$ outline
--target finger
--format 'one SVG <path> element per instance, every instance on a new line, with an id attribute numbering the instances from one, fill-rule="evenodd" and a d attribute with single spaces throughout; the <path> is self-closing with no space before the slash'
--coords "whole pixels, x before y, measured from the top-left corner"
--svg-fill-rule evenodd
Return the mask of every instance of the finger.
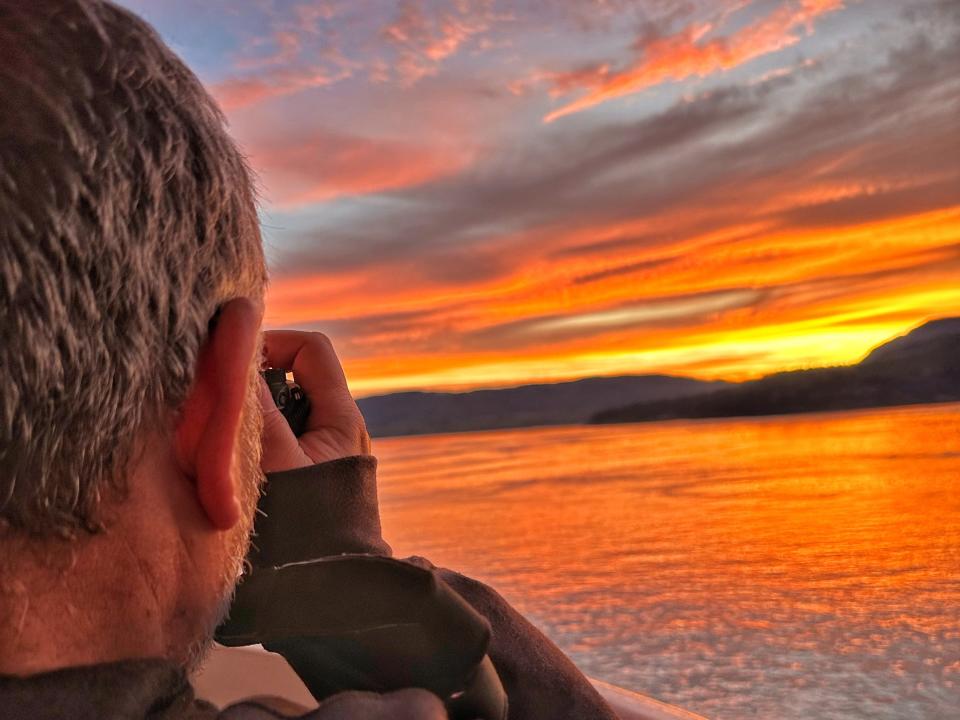
<path id="1" fill-rule="evenodd" d="M 348 393 L 347 383 L 342 367 L 334 349 L 328 338 L 321 333 L 286 330 L 273 330 L 264 332 L 264 353 L 267 364 L 272 367 L 287 369 L 293 372 L 297 382 L 303 387 L 308 397 L 319 400 L 331 393 L 341 394 Z"/>
<path id="2" fill-rule="evenodd" d="M 260 401 L 263 414 L 263 428 L 261 436 L 262 453 L 261 466 L 265 473 L 269 473 L 312 465 L 313 461 L 303 452 L 298 440 L 291 430 L 285 417 L 281 414 L 265 381 L 260 377 L 259 386 Z"/>
<path id="3" fill-rule="evenodd" d="M 437 569 L 435 565 L 426 558 L 419 556 L 410 556 L 402 559 L 402 561 L 420 568 L 421 569 L 431 571 Z"/>

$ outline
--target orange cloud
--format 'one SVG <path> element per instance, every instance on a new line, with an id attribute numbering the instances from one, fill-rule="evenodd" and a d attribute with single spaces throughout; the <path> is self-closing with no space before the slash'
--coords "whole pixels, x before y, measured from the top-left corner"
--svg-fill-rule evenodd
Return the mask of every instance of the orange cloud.
<path id="1" fill-rule="evenodd" d="M 544 121 L 549 123 L 563 117 L 671 80 L 677 81 L 692 77 L 704 77 L 718 71 L 728 70 L 758 57 L 783 49 L 799 42 L 801 31 L 811 33 L 815 18 L 843 7 L 843 0 L 801 0 L 783 5 L 759 20 L 730 35 L 702 41 L 703 37 L 716 28 L 709 26 L 691 26 L 678 33 L 643 44 L 641 57 L 625 70 L 614 70 L 607 64 L 601 64 L 551 76 L 554 92 L 567 93 L 576 88 L 586 88 L 586 94 L 546 115 Z"/>

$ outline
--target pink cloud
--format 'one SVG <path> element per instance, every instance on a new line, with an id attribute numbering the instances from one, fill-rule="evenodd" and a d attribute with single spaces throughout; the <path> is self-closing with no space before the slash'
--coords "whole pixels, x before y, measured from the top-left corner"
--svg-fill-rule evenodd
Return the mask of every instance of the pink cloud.
<path id="1" fill-rule="evenodd" d="M 403 0 L 393 21 L 383 28 L 381 36 L 396 48 L 398 55 L 396 71 L 401 81 L 410 85 L 425 76 L 435 74 L 441 62 L 457 53 L 467 42 L 484 34 L 497 18 L 489 2 L 453 4 L 441 12 L 425 12 L 418 0 Z"/>
<path id="2" fill-rule="evenodd" d="M 318 1 L 281 7 L 272 3 L 263 3 L 261 23 L 254 32 L 247 32 L 233 56 L 229 72 L 210 89 L 227 112 L 306 90 L 331 85 L 354 77 L 377 83 L 396 83 L 405 89 L 423 78 L 437 74 L 445 62 L 465 51 L 480 52 L 499 47 L 489 36 L 495 25 L 512 17 L 495 11 L 493 0 L 460 0 L 454 3 L 439 2 L 428 4 L 421 0 L 409 0 L 387 4 L 377 13 L 369 13 L 347 0 Z"/>
<path id="3" fill-rule="evenodd" d="M 281 139 L 252 144 L 249 150 L 252 164 L 257 168 L 266 192 L 271 201 L 281 206 L 294 206 L 328 200 L 339 196 L 368 194 L 416 186 L 456 172 L 470 163 L 473 153 L 463 148 L 436 147 L 388 139 L 363 138 L 322 130 L 313 132 L 307 137 L 292 141 Z"/>

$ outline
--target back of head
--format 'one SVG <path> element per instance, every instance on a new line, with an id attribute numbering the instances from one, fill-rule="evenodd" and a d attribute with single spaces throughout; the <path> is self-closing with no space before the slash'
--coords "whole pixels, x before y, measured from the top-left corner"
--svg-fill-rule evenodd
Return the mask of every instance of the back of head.
<path id="1" fill-rule="evenodd" d="M 139 432 L 155 427 L 182 402 L 190 387 L 199 349 L 218 306 L 234 296 L 262 297 L 265 272 L 250 173 L 225 131 L 222 115 L 196 79 L 145 23 L 123 9 L 99 0 L 0 0 L 0 327 L 0 525 L 8 532 L 49 535 L 96 529 L 101 497 L 123 490 L 123 470 L 135 451 Z"/>

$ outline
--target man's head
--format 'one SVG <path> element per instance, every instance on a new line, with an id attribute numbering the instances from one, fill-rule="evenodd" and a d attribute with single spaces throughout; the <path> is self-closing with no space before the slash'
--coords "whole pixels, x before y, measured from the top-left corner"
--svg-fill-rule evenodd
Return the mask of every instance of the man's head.
<path id="1" fill-rule="evenodd" d="M 259 480 L 259 406 L 254 388 L 265 270 L 250 172 L 223 127 L 223 117 L 197 80 L 147 26 L 130 13 L 99 0 L 0 0 L 0 382 L 0 547 L 39 548 L 81 559 L 95 550 L 97 568 L 123 543 L 143 563 L 173 566 L 187 553 L 197 575 L 195 604 L 204 604 L 215 580 L 226 592 L 245 547 Z M 39 553 L 23 552 L 12 556 L 19 573 L 43 573 Z M 177 536 L 177 551 L 162 544 L 171 538 L 157 537 L 155 552 L 133 535 L 143 529 Z M 170 610 L 190 615 L 191 606 Z"/>

